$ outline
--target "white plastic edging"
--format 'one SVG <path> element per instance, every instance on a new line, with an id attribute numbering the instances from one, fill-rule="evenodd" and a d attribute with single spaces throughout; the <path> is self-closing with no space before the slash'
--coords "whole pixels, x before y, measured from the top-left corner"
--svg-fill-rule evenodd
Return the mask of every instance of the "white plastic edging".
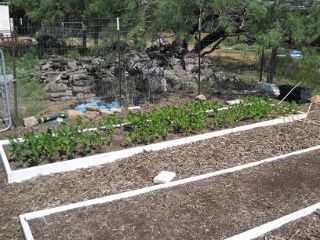
<path id="1" fill-rule="evenodd" d="M 84 201 L 62 206 L 57 207 L 23 214 L 19 216 L 23 232 L 24 232 L 25 240 L 32 240 L 34 239 L 32 235 L 28 220 L 36 219 L 47 216 L 53 214 L 59 213 L 83 207 L 106 203 L 117 200 L 128 198 L 158 190 L 172 187 L 205 179 L 220 175 L 234 172 L 239 171 L 266 163 L 271 162 L 292 156 L 313 151 L 320 149 L 320 145 L 317 146 L 301 150 L 278 156 L 269 158 L 255 162 L 250 163 L 243 165 L 238 166 L 209 173 L 193 177 L 183 179 L 167 183 L 143 188 L 135 190 L 112 195 L 90 200 Z"/>
<path id="2" fill-rule="evenodd" d="M 271 231 L 281 227 L 282 226 L 290 222 L 306 216 L 312 213 L 318 209 L 320 209 L 320 202 L 318 203 L 285 216 L 252 229 L 242 233 L 226 239 L 227 240 L 245 240 L 243 239 L 250 240 L 256 238 Z"/>
<path id="3" fill-rule="evenodd" d="M 300 114 L 289 116 L 290 117 L 279 118 L 271 120 L 238 127 L 194 136 L 153 144 L 117 151 L 95 155 L 76 159 L 32 167 L 23 169 L 11 170 L 8 160 L 2 145 L 9 144 L 9 141 L 0 141 L 0 157 L 3 164 L 8 183 L 16 183 L 24 181 L 40 175 L 48 175 L 54 173 L 58 173 L 72 171 L 77 169 L 86 168 L 116 161 L 117 160 L 128 157 L 147 151 L 154 151 L 198 141 L 233 133 L 253 129 L 258 127 L 262 127 L 296 121 L 307 117 L 307 113 L 300 113 Z"/>

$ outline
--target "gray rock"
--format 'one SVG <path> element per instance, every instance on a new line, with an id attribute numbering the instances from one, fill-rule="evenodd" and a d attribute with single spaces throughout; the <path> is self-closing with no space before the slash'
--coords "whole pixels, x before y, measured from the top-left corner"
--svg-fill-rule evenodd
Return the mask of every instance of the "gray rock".
<path id="1" fill-rule="evenodd" d="M 74 94 L 81 93 L 91 93 L 89 92 L 93 89 L 92 88 L 91 86 L 83 87 L 76 86 L 72 86 L 72 91 Z"/>
<path id="2" fill-rule="evenodd" d="M 74 70 L 76 70 L 78 66 L 78 62 L 76 61 L 69 60 L 68 63 L 68 69 L 76 71 Z"/>
<path id="3" fill-rule="evenodd" d="M 138 90 L 143 91 L 145 91 L 153 93 L 157 92 L 158 93 L 166 92 L 167 90 L 166 84 L 166 80 L 164 77 L 164 69 L 160 67 L 155 67 L 147 68 L 148 67 L 141 69 L 142 71 L 142 75 L 138 80 L 136 84 Z"/>
<path id="4" fill-rule="evenodd" d="M 172 88 L 173 88 L 178 85 L 181 84 L 181 79 L 177 76 L 173 70 L 165 70 L 164 73 L 164 78 L 166 79 L 167 85 L 168 85 Z"/>
<path id="5" fill-rule="evenodd" d="M 262 93 L 271 95 L 275 96 L 279 96 L 280 95 L 280 91 L 278 87 L 274 84 L 268 83 L 261 83 L 256 86 L 256 90 L 260 91 Z"/>
<path id="6" fill-rule="evenodd" d="M 50 85 L 50 89 L 52 93 L 62 92 L 66 92 L 67 88 L 67 86 L 63 84 L 59 84 L 51 83 Z"/>
<path id="7" fill-rule="evenodd" d="M 197 84 L 194 82 L 182 82 L 173 89 L 175 91 L 180 91 L 191 92 L 195 92 L 197 89 Z"/>
<path id="8" fill-rule="evenodd" d="M 72 91 L 70 90 L 65 90 L 67 91 L 63 92 L 50 93 L 50 97 L 53 98 L 69 97 L 73 97 Z"/>
<path id="9" fill-rule="evenodd" d="M 38 125 L 38 121 L 35 116 L 30 116 L 32 117 L 24 118 L 23 120 L 25 128 L 26 127 L 32 127 Z"/>
<path id="10" fill-rule="evenodd" d="M 216 72 L 215 74 L 214 72 L 215 81 L 219 83 L 225 83 L 227 79 L 227 77 L 225 73 L 223 72 Z"/>
<path id="11" fill-rule="evenodd" d="M 195 101 L 196 100 L 206 101 L 207 100 L 205 96 L 203 95 L 199 95 L 195 97 Z"/>
<path id="12" fill-rule="evenodd" d="M 234 76 L 231 76 L 227 78 L 227 82 L 228 81 L 232 83 L 240 83 L 241 81 L 238 77 Z"/>
<path id="13" fill-rule="evenodd" d="M 186 71 L 190 73 L 193 72 L 194 72 L 195 66 L 196 68 L 195 64 L 186 64 L 185 67 Z"/>
<path id="14" fill-rule="evenodd" d="M 92 85 L 92 81 L 90 80 L 76 80 L 78 81 L 74 81 L 73 84 L 75 86 L 88 86 Z"/>

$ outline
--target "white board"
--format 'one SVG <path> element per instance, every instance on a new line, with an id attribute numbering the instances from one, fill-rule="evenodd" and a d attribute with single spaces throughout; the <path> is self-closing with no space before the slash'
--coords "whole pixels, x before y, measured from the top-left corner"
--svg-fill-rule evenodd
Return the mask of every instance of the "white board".
<path id="1" fill-rule="evenodd" d="M 3 35 L 5 37 L 9 37 L 11 36 L 10 19 L 9 10 L 9 6 L 7 5 L 1 5 L 0 3 L 0 35 Z"/>

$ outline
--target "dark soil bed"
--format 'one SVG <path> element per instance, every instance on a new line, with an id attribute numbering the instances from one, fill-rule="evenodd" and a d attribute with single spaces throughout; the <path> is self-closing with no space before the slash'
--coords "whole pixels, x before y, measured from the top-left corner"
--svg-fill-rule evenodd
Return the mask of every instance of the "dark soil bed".
<path id="1" fill-rule="evenodd" d="M 23 239 L 18 217 L 21 214 L 100 197 L 153 185 L 152 179 L 162 170 L 175 171 L 177 175 L 176 180 L 242 164 L 314 146 L 320 144 L 320 106 L 314 104 L 311 109 L 307 120 L 267 127 L 229 135 L 165 150 L 141 154 L 109 164 L 87 169 L 78 170 L 71 172 L 39 177 L 22 183 L 7 185 L 3 168 L 0 168 L 0 232 L 0 239 Z M 220 177 L 226 181 L 216 190 L 210 188 L 218 178 L 210 179 L 200 185 L 196 183 L 188 185 L 190 189 L 188 197 L 172 197 L 166 190 L 161 191 L 164 195 L 160 202 L 155 198 L 159 193 L 149 195 L 148 202 L 154 206 L 160 211 L 156 219 L 161 219 L 165 210 L 167 220 L 159 221 L 154 225 L 155 229 L 159 224 L 170 223 L 175 217 L 170 210 L 170 206 L 181 206 L 172 204 L 174 199 L 180 199 L 182 204 L 186 200 L 198 211 L 202 211 L 210 219 L 210 208 L 214 209 L 227 219 L 225 225 L 220 225 L 218 238 L 230 235 L 228 228 L 232 225 L 236 225 L 238 221 L 245 222 L 243 230 L 248 229 L 267 219 L 262 215 L 253 220 L 250 207 L 254 207 L 255 203 L 249 204 L 245 213 L 229 211 L 223 212 L 227 209 L 219 206 L 219 201 L 231 204 L 229 209 L 236 209 L 239 204 L 247 205 L 245 195 L 251 194 L 257 198 L 257 204 L 262 201 L 265 205 L 264 209 L 272 210 L 275 206 L 270 197 L 265 194 L 262 188 L 257 187 L 248 193 L 240 194 L 250 186 L 249 182 L 242 182 L 240 176 L 233 186 L 229 181 L 237 179 L 228 175 Z M 274 177 L 288 179 L 289 183 L 288 192 L 300 193 L 300 198 L 296 201 L 286 200 L 288 194 L 285 187 L 275 193 L 277 201 L 287 203 L 283 211 L 291 212 L 319 201 L 319 175 L 320 170 L 318 153 L 311 161 L 316 161 L 310 170 L 306 164 L 295 164 L 294 159 L 282 170 L 279 176 L 275 173 Z M 100 230 L 91 234 L 96 234 L 93 239 L 99 239 L 99 234 L 106 230 L 108 226 L 103 225 L 105 218 L 116 217 L 125 214 L 127 218 L 119 218 L 117 224 L 124 225 L 133 221 L 140 222 L 134 229 L 142 234 L 143 226 L 149 214 L 148 207 L 144 208 L 145 213 L 141 215 L 135 214 L 134 201 L 123 211 L 114 210 L 111 215 L 107 212 L 97 215 L 95 220 Z M 183 231 L 190 225 L 201 226 L 202 215 L 192 215 L 194 209 L 190 208 L 177 210 L 177 214 L 181 211 L 184 217 L 177 217 L 180 225 L 176 224 L 175 228 L 169 227 L 160 231 L 167 236 L 177 236 L 176 239 L 185 239 Z M 82 231 L 82 226 L 86 219 L 81 217 L 85 212 L 80 214 L 78 220 L 72 223 L 72 228 L 77 231 Z M 301 176 L 308 184 L 308 193 L 302 192 L 303 188 L 293 191 L 289 190 L 297 187 L 294 183 L 299 184 Z M 213 233 L 215 229 L 202 227 L 205 231 L 200 239 L 215 239 Z M 259 171 L 255 168 L 251 174 L 259 176 L 268 182 L 267 170 Z M 51 233 L 39 225 L 39 232 L 36 239 L 50 239 L 44 235 Z M 218 197 L 208 209 L 200 204 L 211 197 Z M 229 189 L 234 189 L 234 194 L 225 199 L 221 198 L 224 191 Z M 60 239 L 82 239 L 69 234 L 61 235 Z M 274 218 L 284 215 L 277 207 Z M 64 219 L 66 227 L 71 224 L 68 219 Z M 53 230 L 63 233 L 64 229 L 62 225 L 60 230 Z M 90 239 L 90 233 L 87 237 L 83 234 L 83 239 Z M 34 232 L 37 226 L 33 223 Z M 211 219 L 215 219 L 215 211 Z M 178 189 L 182 193 L 184 188 Z M 292 176 L 297 181 L 292 181 Z M 272 166 L 276 169 L 276 164 Z M 199 196 L 194 193 L 199 192 Z"/>

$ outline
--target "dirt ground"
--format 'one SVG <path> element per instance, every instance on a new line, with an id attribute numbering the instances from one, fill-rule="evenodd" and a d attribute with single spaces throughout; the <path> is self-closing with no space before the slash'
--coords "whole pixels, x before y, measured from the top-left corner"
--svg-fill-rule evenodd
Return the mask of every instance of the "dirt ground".
<path id="1" fill-rule="evenodd" d="M 140 196 L 115 202 L 111 204 L 84 209 L 51 216 L 45 219 L 41 219 L 30 222 L 35 239 L 222 239 L 305 207 L 320 201 L 320 178 L 319 151 L 297 157 L 292 157 L 277 163 L 268 164 L 241 172 L 213 178 L 167 190 L 163 190 Z M 181 179 L 223 169 L 314 146 L 320 145 L 320 105 L 313 104 L 307 120 L 251 130 L 160 151 L 141 154 L 109 164 L 71 172 L 39 177 L 17 184 L 7 185 L 2 167 L 0 171 L 0 239 L 24 239 L 18 217 L 21 214 L 101 197 L 154 185 L 153 178 L 162 170 L 175 171 L 177 176 L 174 180 Z M 296 223 L 296 230 L 271 233 L 261 239 L 316 239 L 320 226 L 319 221 L 312 222 L 316 215 L 301 221 L 303 225 Z M 192 97 L 178 98 L 182 102 Z"/>

